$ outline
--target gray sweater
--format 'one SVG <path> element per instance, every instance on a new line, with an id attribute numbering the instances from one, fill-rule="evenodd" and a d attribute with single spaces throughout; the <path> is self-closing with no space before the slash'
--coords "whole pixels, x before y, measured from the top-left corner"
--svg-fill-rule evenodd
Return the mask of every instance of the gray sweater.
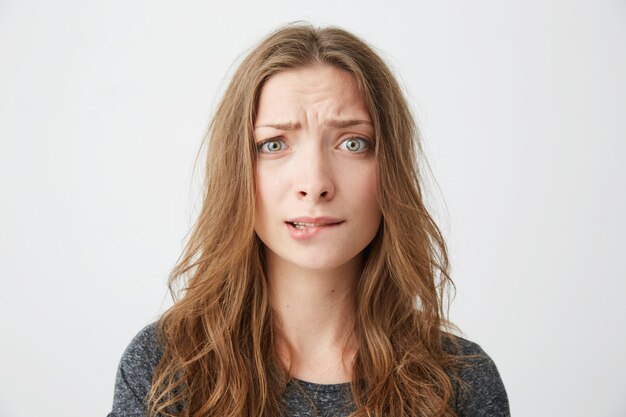
<path id="1" fill-rule="evenodd" d="M 145 417 L 145 401 L 149 391 L 154 370 L 161 356 L 161 352 L 155 336 L 156 323 L 152 323 L 140 331 L 130 343 L 122 355 L 117 372 L 112 410 L 108 417 Z M 470 360 L 471 367 L 465 368 L 461 373 L 461 377 L 468 385 L 468 389 L 461 391 L 455 407 L 459 417 L 499 417 L 510 416 L 507 394 L 495 364 L 479 345 L 459 337 L 463 355 L 478 354 L 480 358 Z M 354 410 L 350 393 L 350 384 L 316 384 L 295 379 L 288 386 L 282 398 L 289 416 L 298 417 L 312 416 L 327 417 L 344 417 Z M 317 411 L 316 415 L 311 408 L 311 401 L 315 404 Z"/>

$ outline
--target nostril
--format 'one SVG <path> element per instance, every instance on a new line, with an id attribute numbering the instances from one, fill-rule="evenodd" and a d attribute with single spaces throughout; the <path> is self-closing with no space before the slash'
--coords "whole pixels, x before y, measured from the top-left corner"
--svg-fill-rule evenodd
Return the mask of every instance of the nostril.
<path id="1" fill-rule="evenodd" d="M 329 196 L 330 192 L 331 191 L 325 191 L 319 192 L 319 194 L 315 192 L 309 192 L 302 190 L 301 190 L 297 193 L 302 197 L 306 197 L 310 194 L 314 199 L 317 194 L 317 196 L 322 198 L 326 198 Z"/>

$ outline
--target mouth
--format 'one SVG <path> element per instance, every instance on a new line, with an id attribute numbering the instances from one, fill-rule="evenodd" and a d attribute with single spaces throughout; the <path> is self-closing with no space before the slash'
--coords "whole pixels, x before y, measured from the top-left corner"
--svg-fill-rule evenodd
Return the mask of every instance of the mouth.
<path id="1" fill-rule="evenodd" d="M 327 222 L 314 223 L 300 222 L 291 222 L 287 221 L 289 222 L 284 222 L 290 225 L 294 228 L 298 230 L 304 230 L 308 228 L 316 228 L 324 226 L 328 226 L 337 225 L 342 223 L 345 221 Z"/>

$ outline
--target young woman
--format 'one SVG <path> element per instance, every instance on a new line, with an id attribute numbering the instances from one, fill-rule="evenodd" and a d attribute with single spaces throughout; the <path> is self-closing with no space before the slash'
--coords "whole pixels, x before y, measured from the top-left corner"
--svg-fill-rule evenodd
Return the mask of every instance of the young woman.
<path id="1" fill-rule="evenodd" d="M 172 273 L 169 288 L 182 281 L 184 293 L 159 320 L 143 329 L 127 347 L 118 368 L 112 416 L 389 416 L 509 416 L 507 396 L 495 364 L 478 345 L 451 334 L 442 303 L 449 283 L 447 251 L 440 232 L 424 206 L 417 162 L 419 135 L 401 89 L 387 66 L 366 43 L 344 30 L 296 24 L 281 28 L 266 38 L 246 57 L 234 75 L 209 128 L 204 205 L 180 261 Z"/>

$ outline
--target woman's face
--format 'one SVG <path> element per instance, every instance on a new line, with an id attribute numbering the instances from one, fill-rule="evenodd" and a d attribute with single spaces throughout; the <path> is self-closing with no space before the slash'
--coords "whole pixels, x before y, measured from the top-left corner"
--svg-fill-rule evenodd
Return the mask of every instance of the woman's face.
<path id="1" fill-rule="evenodd" d="M 266 258 L 274 264 L 282 262 L 304 269 L 327 271 L 360 261 L 359 255 L 375 236 L 381 220 L 381 215 L 376 198 L 376 162 L 374 156 L 374 131 L 368 111 L 358 91 L 355 79 L 346 71 L 333 66 L 320 64 L 279 72 L 267 80 L 260 94 L 254 135 L 258 151 L 256 166 L 256 232 L 266 247 Z"/>

